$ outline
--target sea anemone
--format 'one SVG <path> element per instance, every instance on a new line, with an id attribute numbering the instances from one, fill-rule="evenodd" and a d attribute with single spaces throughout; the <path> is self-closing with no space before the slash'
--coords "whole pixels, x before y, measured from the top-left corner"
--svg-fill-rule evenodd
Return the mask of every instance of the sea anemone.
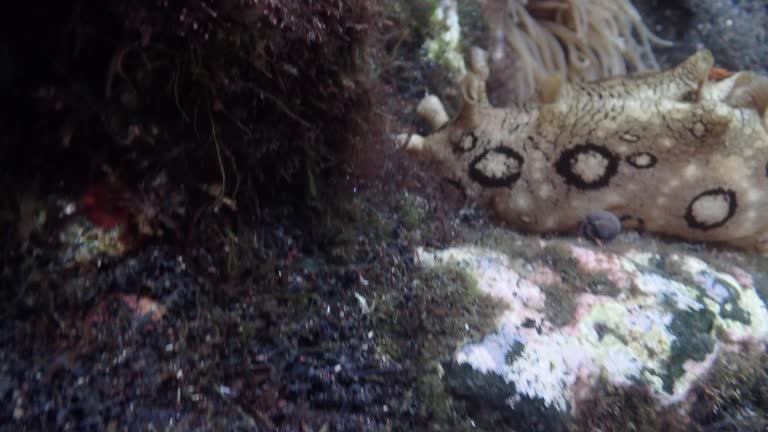
<path id="1" fill-rule="evenodd" d="M 481 0 L 492 30 L 491 57 L 495 68 L 515 73 L 504 73 L 504 86 L 514 99 L 525 99 L 535 91 L 538 81 L 555 73 L 570 81 L 588 81 L 659 68 L 651 48 L 652 44 L 667 45 L 671 43 L 655 36 L 643 22 L 638 12 L 629 0 Z"/>

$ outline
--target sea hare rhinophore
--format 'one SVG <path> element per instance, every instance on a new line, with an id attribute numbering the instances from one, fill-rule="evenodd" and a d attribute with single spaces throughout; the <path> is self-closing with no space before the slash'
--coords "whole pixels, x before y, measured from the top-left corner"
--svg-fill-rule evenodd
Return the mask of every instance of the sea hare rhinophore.
<path id="1" fill-rule="evenodd" d="M 626 226 L 697 241 L 720 242 L 748 250 L 768 251 L 768 136 L 765 113 L 768 102 L 768 78 L 749 72 L 738 72 L 718 81 L 710 79 L 714 61 L 710 51 L 700 51 L 672 70 L 589 83 L 564 83 L 556 79 L 545 81 L 540 91 L 540 103 L 498 109 L 488 104 L 484 86 L 488 70 L 478 66 L 462 80 L 463 108 L 456 118 L 446 123 L 429 115 L 441 110 L 423 105 L 420 109 L 438 130 L 426 137 L 412 136 L 406 145 L 409 152 L 439 161 L 445 175 L 460 184 L 471 198 L 491 204 L 499 216 L 515 227 L 528 232 L 573 232 L 591 211 L 607 210 L 619 215 Z M 433 96 L 422 104 L 436 103 Z"/>

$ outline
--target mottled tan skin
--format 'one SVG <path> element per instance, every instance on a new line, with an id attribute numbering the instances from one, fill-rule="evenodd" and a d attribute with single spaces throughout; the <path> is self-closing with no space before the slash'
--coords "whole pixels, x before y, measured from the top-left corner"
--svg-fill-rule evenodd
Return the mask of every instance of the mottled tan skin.
<path id="1" fill-rule="evenodd" d="M 530 232 L 574 232 L 590 211 L 606 209 L 620 216 L 625 226 L 697 241 L 711 241 L 763 252 L 768 251 L 768 135 L 764 116 L 768 92 L 768 78 L 742 71 L 719 81 L 707 80 L 714 63 L 709 51 L 700 51 L 672 70 L 585 84 L 561 84 L 556 81 L 545 84 L 541 92 L 543 103 L 501 109 L 488 105 L 482 75 L 470 73 L 462 85 L 465 102 L 461 114 L 417 145 L 408 144 L 413 153 L 440 160 L 446 176 L 460 183 L 470 197 L 492 205 L 500 217 L 516 228 Z"/>

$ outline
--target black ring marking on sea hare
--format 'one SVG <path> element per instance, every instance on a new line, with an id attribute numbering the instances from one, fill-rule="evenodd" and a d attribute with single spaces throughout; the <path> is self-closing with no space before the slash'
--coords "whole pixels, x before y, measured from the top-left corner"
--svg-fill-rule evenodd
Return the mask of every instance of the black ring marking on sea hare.
<path id="1" fill-rule="evenodd" d="M 563 151 L 558 159 L 555 163 L 556 172 L 564 179 L 566 183 L 581 189 L 599 189 L 608 186 L 611 178 L 617 174 L 620 158 L 605 147 L 590 143 L 577 145 Z M 577 161 L 577 157 L 582 154 L 588 155 L 591 153 L 595 153 L 604 158 L 607 163 L 604 171 L 602 175 L 593 181 L 589 182 L 580 177 L 574 170 L 574 166 Z"/>
<path id="2" fill-rule="evenodd" d="M 466 153 L 470 152 L 476 148 L 479 138 L 472 132 L 468 132 L 463 134 L 454 147 L 454 150 L 459 153 Z M 469 146 L 467 147 L 464 146 L 465 140 L 469 139 Z"/>
<path id="3" fill-rule="evenodd" d="M 768 163 L 766 163 L 765 168 L 765 174 L 768 178 Z"/>
<path id="4" fill-rule="evenodd" d="M 654 167 L 658 161 L 657 157 L 651 153 L 647 152 L 638 152 L 629 155 L 625 157 L 626 162 L 633 167 L 639 169 L 646 169 Z M 644 163 L 641 161 L 643 157 L 648 158 L 648 161 Z"/>
<path id="5" fill-rule="evenodd" d="M 687 207 L 684 218 L 690 228 L 702 230 L 704 231 L 721 227 L 731 219 L 735 213 L 737 208 L 737 203 L 736 194 L 733 190 L 721 188 L 715 188 L 703 192 L 694 197 Z M 693 205 L 700 199 L 718 195 L 722 196 L 728 204 L 728 211 L 724 218 L 717 222 L 708 224 L 697 221 L 693 212 Z"/>
<path id="6" fill-rule="evenodd" d="M 645 227 L 645 222 L 643 218 L 631 215 L 625 214 L 619 217 L 619 220 L 622 222 L 623 226 L 633 229 L 637 231 L 644 231 Z"/>
<path id="7" fill-rule="evenodd" d="M 487 188 L 504 187 L 511 187 L 521 176 L 524 159 L 520 154 L 512 149 L 505 147 L 498 147 L 484 151 L 472 160 L 469 165 L 469 177 L 482 186 Z M 495 153 L 510 159 L 514 159 L 518 165 L 517 171 L 508 173 L 500 177 L 490 176 L 478 169 L 477 165 L 482 162 L 485 158 Z"/>

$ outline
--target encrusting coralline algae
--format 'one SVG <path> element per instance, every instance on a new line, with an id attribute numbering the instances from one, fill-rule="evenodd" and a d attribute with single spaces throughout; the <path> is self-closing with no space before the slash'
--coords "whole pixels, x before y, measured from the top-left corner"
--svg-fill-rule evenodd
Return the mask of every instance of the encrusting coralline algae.
<path id="1" fill-rule="evenodd" d="M 512 411 L 520 401 L 537 401 L 543 406 L 565 414 L 576 412 L 581 402 L 601 380 L 620 386 L 638 385 L 647 388 L 660 406 L 683 402 L 689 397 L 693 384 L 705 377 L 718 357 L 724 353 L 741 350 L 747 345 L 762 345 L 768 338 L 768 310 L 756 291 L 752 278 L 736 266 L 727 272 L 716 270 L 703 260 L 690 255 L 653 253 L 632 250 L 622 253 L 592 250 L 569 244 L 561 246 L 582 275 L 602 273 L 614 288 L 611 294 L 595 294 L 586 289 L 572 298 L 575 307 L 572 315 L 563 326 L 548 319 L 550 303 L 542 283 L 553 283 L 542 275 L 557 275 L 560 270 L 539 264 L 533 267 L 491 248 L 459 246 L 440 251 L 418 250 L 418 257 L 423 267 L 457 266 L 476 280 L 478 289 L 507 306 L 498 318 L 496 330 L 478 342 L 465 344 L 455 352 L 454 361 L 459 365 L 471 366 L 463 374 L 490 374 L 501 378 L 508 388 L 506 402 Z M 558 290 L 572 293 L 580 288 L 560 286 Z"/>

